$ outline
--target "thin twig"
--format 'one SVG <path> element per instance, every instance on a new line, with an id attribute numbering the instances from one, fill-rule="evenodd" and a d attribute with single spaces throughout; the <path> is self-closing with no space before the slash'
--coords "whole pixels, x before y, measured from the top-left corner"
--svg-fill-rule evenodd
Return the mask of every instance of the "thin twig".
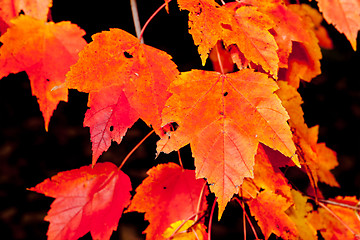
<path id="1" fill-rule="evenodd" d="M 356 211 L 360 211 L 360 207 L 358 206 L 354 206 L 342 203 L 335 201 L 328 200 L 322 199 L 318 199 L 319 201 L 324 203 L 333 205 L 338 206 L 339 206 L 351 209 Z"/>
<path id="2" fill-rule="evenodd" d="M 131 9 L 132 13 L 133 19 L 134 24 L 137 38 L 139 39 L 141 43 L 144 43 L 144 41 L 142 37 L 141 36 L 141 26 L 139 18 L 138 10 L 136 0 L 130 0 Z"/>
<path id="3" fill-rule="evenodd" d="M 167 4 L 171 2 L 171 0 L 168 0 L 168 1 L 161 5 L 150 17 L 144 25 L 142 29 L 140 34 L 139 39 L 142 39 L 143 37 L 144 32 L 146 28 L 150 22 L 160 10 L 164 8 Z"/>
<path id="4" fill-rule="evenodd" d="M 204 193 L 205 188 L 207 185 L 206 181 L 205 181 L 201 190 L 200 195 L 198 200 L 197 211 L 197 212 L 201 212 L 200 211 L 202 200 Z M 200 215 L 196 215 L 195 220 L 194 219 L 195 223 L 197 221 L 199 217 L 198 216 Z"/>
<path id="5" fill-rule="evenodd" d="M 180 165 L 182 169 L 184 169 L 183 164 L 181 159 L 180 150 L 180 149 L 176 152 L 178 152 L 178 156 Z"/>
<path id="6" fill-rule="evenodd" d="M 214 203 L 213 203 L 209 219 L 208 232 L 208 240 L 211 240 L 211 230 L 213 215 L 215 207 L 217 201 L 217 197 L 215 197 Z"/>
<path id="7" fill-rule="evenodd" d="M 137 150 L 137 149 L 151 134 L 155 132 L 155 130 L 153 130 L 147 134 L 133 149 L 129 152 L 127 156 L 126 156 L 121 164 L 118 169 L 121 169 L 122 167 L 128 159 L 131 156 L 133 152 Z"/>
<path id="8" fill-rule="evenodd" d="M 243 213 L 244 213 L 251 227 L 253 232 L 256 239 L 260 239 L 257 234 L 255 229 L 247 213 L 246 212 L 245 208 L 242 204 L 242 203 L 238 198 L 234 198 L 239 204 L 242 208 L 243 209 Z"/>

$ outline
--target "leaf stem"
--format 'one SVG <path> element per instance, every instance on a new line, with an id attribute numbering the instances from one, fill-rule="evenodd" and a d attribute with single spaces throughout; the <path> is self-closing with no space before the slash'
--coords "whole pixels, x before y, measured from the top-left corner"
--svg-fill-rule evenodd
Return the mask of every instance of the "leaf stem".
<path id="1" fill-rule="evenodd" d="M 243 220 L 242 218 L 243 222 L 243 226 L 244 240 L 248 239 L 247 238 L 246 225 L 246 217 L 244 211 L 243 212 Z M 243 189 L 241 186 L 241 196 L 243 200 L 243 198 Z M 241 202 L 243 210 L 245 208 L 244 203 L 245 205 L 244 201 Z"/>
<path id="2" fill-rule="evenodd" d="M 200 212 L 201 205 L 203 196 L 204 194 L 205 188 L 207 185 L 206 181 L 204 181 L 203 187 L 202 187 L 198 201 L 197 210 L 197 212 Z M 198 216 L 200 215 L 196 215 L 195 220 L 194 218 L 195 223 L 197 221 L 199 217 Z"/>
<path id="3" fill-rule="evenodd" d="M 183 164 L 181 159 L 180 150 L 180 149 L 177 151 L 180 165 L 182 169 L 184 169 Z"/>
<path id="4" fill-rule="evenodd" d="M 247 213 L 246 212 L 245 208 L 242 203 L 238 198 L 234 198 L 239 204 L 242 208 L 243 209 L 243 213 L 244 213 L 251 227 L 256 239 L 260 239 L 257 234 L 255 229 Z"/>
<path id="5" fill-rule="evenodd" d="M 215 46 L 218 60 L 220 68 L 222 74 L 224 74 L 224 70 L 221 59 L 220 53 L 218 49 L 218 42 Z"/>
<path id="6" fill-rule="evenodd" d="M 338 202 L 329 200 L 321 199 L 319 199 L 317 200 L 323 203 L 329 204 L 342 207 L 348 208 L 356 211 L 360 211 L 360 207 L 358 206 L 354 206 Z"/>
<path id="7" fill-rule="evenodd" d="M 141 39 L 143 38 L 143 34 L 146 28 L 150 22 L 156 15 L 159 11 L 165 7 L 166 7 L 167 4 L 171 2 L 171 0 L 167 0 L 169 1 L 165 1 L 165 3 L 160 6 L 150 17 L 144 25 L 142 29 L 139 37 L 137 38 Z"/>
<path id="8" fill-rule="evenodd" d="M 128 159 L 132 154 L 133 152 L 137 150 L 137 149 L 151 134 L 155 132 L 155 130 L 153 130 L 147 134 L 136 146 L 132 149 L 124 159 L 118 169 L 121 169 L 122 167 Z"/>
<path id="9" fill-rule="evenodd" d="M 136 0 L 130 0 L 130 2 L 132 14 L 134 24 L 137 38 L 139 39 L 141 43 L 144 43 L 144 41 L 141 34 L 141 27 L 139 18 L 137 5 Z"/>
<path id="10" fill-rule="evenodd" d="M 211 229 L 213 216 L 215 207 L 217 201 L 217 197 L 216 196 L 214 202 L 212 206 L 209 220 L 208 231 L 208 240 L 211 240 Z"/>

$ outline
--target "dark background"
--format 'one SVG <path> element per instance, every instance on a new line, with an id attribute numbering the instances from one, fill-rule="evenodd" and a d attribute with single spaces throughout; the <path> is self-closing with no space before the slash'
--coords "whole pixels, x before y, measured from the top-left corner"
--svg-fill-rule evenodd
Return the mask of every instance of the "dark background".
<path id="1" fill-rule="evenodd" d="M 87 95 L 71 89 L 68 103 L 60 102 L 50 122 L 49 131 L 45 133 L 43 120 L 36 98 L 32 94 L 26 73 L 11 74 L 0 81 L 0 231 L 2 239 L 45 239 L 48 223 L 43 220 L 53 199 L 25 190 L 60 172 L 91 164 L 91 149 L 89 129 L 82 127 L 87 101 Z M 323 50 L 322 74 L 309 83 L 302 83 L 299 90 L 304 98 L 303 108 L 308 126 L 320 125 L 319 142 L 326 142 L 327 146 L 336 151 L 340 165 L 333 172 L 341 185 L 341 189 L 320 186 L 326 196 L 331 197 L 338 195 L 355 195 L 359 198 L 360 182 L 360 73 L 360 57 L 358 52 L 354 52 L 344 36 L 340 34 L 331 26 L 326 25 L 335 44 L 334 50 Z M 102 0 L 101 2 L 60 0 L 54 0 L 52 11 L 53 22 L 70 21 L 78 25 L 87 32 L 85 39 L 90 43 L 92 34 L 113 28 L 120 28 L 135 35 L 129 1 L 118 1 Z M 185 71 L 194 68 L 203 68 L 191 37 L 187 31 L 187 12 L 179 12 L 175 1 L 170 3 L 170 16 L 163 10 L 153 19 L 144 34 L 145 43 L 165 51 L 172 56 L 180 71 Z M 176 154 L 162 155 L 155 161 L 155 143 L 157 138 L 154 134 L 132 156 L 123 169 L 131 178 L 134 190 L 143 179 L 147 170 L 158 163 L 170 161 L 177 162 Z M 213 239 L 242 239 L 242 209 L 231 201 L 221 221 L 213 225 Z M 126 155 L 151 129 L 140 120 L 127 134 L 120 145 L 114 143 L 109 151 L 102 155 L 100 161 L 111 161 L 119 164 Z M 113 234 L 112 239 L 142 239 L 141 233 L 148 225 L 143 220 L 143 214 L 135 213 L 127 213 L 121 218 L 118 232 Z M 142 25 L 159 6 L 163 4 L 163 0 L 137 0 Z M 188 147 L 181 151 L 185 168 L 193 168 L 191 154 Z M 301 181 L 307 181 L 303 175 L 292 176 L 301 186 Z M 84 239 L 90 238 L 88 234 Z"/>

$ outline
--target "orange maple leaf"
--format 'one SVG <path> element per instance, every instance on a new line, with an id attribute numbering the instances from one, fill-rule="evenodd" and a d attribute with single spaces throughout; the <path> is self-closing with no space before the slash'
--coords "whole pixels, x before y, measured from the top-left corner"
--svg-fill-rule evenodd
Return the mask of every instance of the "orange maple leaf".
<path id="1" fill-rule="evenodd" d="M 67 101 L 68 88 L 62 87 L 65 80 L 65 75 L 69 70 L 71 65 L 77 61 L 79 52 L 86 44 L 85 40 L 81 37 L 86 33 L 75 25 L 68 22 L 55 23 L 51 22 L 47 23 L 23 15 L 11 21 L 13 25 L 8 30 L 5 34 L 0 37 L 0 40 L 3 44 L 0 49 L 0 78 L 4 77 L 11 73 L 17 73 L 25 70 L 28 75 L 33 93 L 38 99 L 39 105 L 44 117 L 46 130 L 47 129 L 50 118 L 59 101 Z"/>
<path id="2" fill-rule="evenodd" d="M 195 172 L 192 170 L 185 170 L 173 163 L 166 164 L 161 164 L 151 169 L 147 172 L 148 176 L 136 190 L 136 193 L 127 211 L 132 211 L 145 212 L 145 219 L 151 222 L 145 232 L 147 234 L 146 239 L 164 239 L 163 234 L 171 225 L 171 224 L 180 220 L 188 219 L 196 214 L 202 214 L 196 211 L 204 211 L 207 207 L 206 201 L 202 201 L 199 206 L 199 198 L 207 195 L 208 191 L 206 188 L 203 194 L 202 190 L 205 183 L 204 179 L 195 179 Z"/>
<path id="3" fill-rule="evenodd" d="M 109 162 L 96 164 L 94 167 L 90 166 L 85 166 L 78 169 L 62 172 L 30 189 L 30 190 L 45 194 L 47 196 L 56 198 L 51 207 L 45 219 L 50 222 L 49 228 L 47 233 L 49 240 L 74 239 L 78 239 L 90 231 L 94 239 L 110 239 L 112 232 L 116 229 L 124 208 L 129 204 L 131 196 L 130 194 L 131 186 L 130 178 L 113 164 Z"/>
<path id="4" fill-rule="evenodd" d="M 73 65 L 67 75 L 66 84 L 68 88 L 74 88 L 80 91 L 90 93 L 97 92 L 104 88 L 117 85 L 121 87 L 130 105 L 148 125 L 152 125 L 156 129 L 160 129 L 161 125 L 160 115 L 167 98 L 171 95 L 166 90 L 171 81 L 178 75 L 177 67 L 171 60 L 171 56 L 162 51 L 147 45 L 141 44 L 139 40 L 130 34 L 120 29 L 112 29 L 92 36 L 93 41 L 84 48 L 80 53 L 79 61 Z"/>
<path id="5" fill-rule="evenodd" d="M 296 144 L 301 156 L 300 161 L 307 173 L 315 188 L 317 188 L 317 182 L 320 181 L 332 186 L 340 187 L 330 170 L 336 167 L 338 164 L 335 152 L 326 147 L 324 143 L 317 143 L 318 139 L 318 126 L 308 128 L 303 117 L 304 114 L 301 107 L 302 102 L 302 98 L 295 88 L 289 85 L 284 81 L 277 81 L 280 88 L 276 93 L 280 98 L 284 107 L 285 107 L 290 116 L 289 125 L 294 130 L 293 139 Z"/>
<path id="6" fill-rule="evenodd" d="M 250 211 L 255 217 L 261 229 L 265 236 L 265 239 L 268 239 L 272 233 L 284 239 L 295 239 L 298 235 L 298 231 L 295 224 L 291 219 L 285 212 L 293 203 L 288 201 L 281 196 L 276 194 L 271 191 L 264 190 L 255 198 L 248 202 L 248 204 Z"/>
<path id="7" fill-rule="evenodd" d="M 306 4 L 300 4 L 301 8 L 302 8 L 303 14 L 301 15 L 305 16 L 310 19 L 313 23 L 313 30 L 316 36 L 319 41 L 319 46 L 323 48 L 329 49 L 333 49 L 333 44 L 331 39 L 326 29 L 322 24 L 323 20 L 324 20 L 322 14 L 317 10 Z"/>
<path id="8" fill-rule="evenodd" d="M 279 60 L 276 52 L 278 48 L 274 38 L 268 30 L 274 27 L 274 22 L 266 15 L 258 11 L 255 7 L 247 6 L 243 6 L 236 3 L 227 4 L 223 6 L 219 6 L 214 0 L 200 0 L 194 1 L 178 0 L 180 9 L 189 11 L 189 32 L 193 37 L 195 45 L 198 45 L 198 52 L 204 65 L 210 51 L 220 39 L 223 41 L 226 47 L 235 44 L 248 60 L 260 65 L 265 71 L 269 71 L 272 75 L 277 75 L 278 66 Z"/>
<path id="9" fill-rule="evenodd" d="M 360 1 L 356 0 L 317 0 L 320 10 L 323 14 L 326 21 L 334 25 L 337 30 L 341 33 L 344 33 L 354 50 L 356 51 L 357 47 L 356 44 L 356 40 L 358 33 L 360 29 Z"/>
<path id="10" fill-rule="evenodd" d="M 320 207 L 317 211 L 312 211 L 308 216 L 309 221 L 316 229 L 320 231 L 321 235 L 326 239 L 359 239 L 360 235 L 360 225 L 359 214 L 353 209 L 343 206 L 339 205 L 327 204 L 328 210 Z M 359 206 L 359 200 L 356 199 L 356 197 L 349 197 L 351 196 L 341 197 L 340 196 L 335 199 L 330 199 L 330 203 L 331 202 L 347 205 L 351 207 Z M 331 214 L 329 210 L 333 212 Z"/>
<path id="11" fill-rule="evenodd" d="M 98 92 L 90 93 L 88 105 L 90 109 L 87 110 L 84 121 L 84 126 L 88 126 L 90 129 L 90 139 L 91 137 L 93 155 L 92 156 L 92 164 L 94 165 L 101 154 L 109 148 L 112 140 L 120 143 L 128 128 L 129 128 L 139 119 L 139 115 L 130 105 L 121 86 L 113 86 L 102 89 Z"/>
<path id="12" fill-rule="evenodd" d="M 291 132 L 287 122 L 288 116 L 279 99 L 273 92 L 278 89 L 276 83 L 263 73 L 257 73 L 250 69 L 245 69 L 234 73 L 226 74 L 198 70 L 182 73 L 171 85 L 169 89 L 173 94 L 167 102 L 162 115 L 164 123 L 175 122 L 179 125 L 179 129 L 172 133 L 169 139 L 161 139 L 158 143 L 158 151 L 170 152 L 178 149 L 190 143 L 195 161 L 197 178 L 206 178 L 212 184 L 210 188 L 218 198 L 219 204 L 219 219 L 226 205 L 243 181 L 243 177 L 253 177 L 254 156 L 257 152 L 259 141 L 289 157 L 293 157 L 293 161 L 298 164 Z"/>
<path id="13" fill-rule="evenodd" d="M 8 26 L 12 24 L 10 20 L 18 16 L 22 10 L 24 14 L 45 22 L 47 19 L 49 8 L 53 7 L 52 6 L 52 0 L 0 0 L 0 19 L 5 23 L 0 29 L 1 34 L 5 32 Z"/>
<path id="14" fill-rule="evenodd" d="M 280 153 L 262 144 L 259 144 L 258 151 L 255 157 L 254 178 L 245 178 L 240 190 L 241 197 L 250 198 L 256 198 L 260 191 L 267 190 L 282 196 L 285 199 L 291 202 L 292 201 L 291 192 L 291 187 L 288 182 L 284 175 L 280 170 L 280 167 L 290 166 L 294 165 L 290 158 L 286 157 Z"/>
<path id="15" fill-rule="evenodd" d="M 311 18 L 308 17 L 308 8 L 297 4 L 293 4 L 288 6 L 289 9 L 298 14 L 302 18 L 302 22 L 301 27 L 307 31 L 310 38 L 310 40 L 305 42 L 299 42 L 295 41 L 292 45 L 292 51 L 289 56 L 288 63 L 288 67 L 286 71 L 285 78 L 289 83 L 291 85 L 297 88 L 299 87 L 300 79 L 309 82 L 315 77 L 321 73 L 321 68 L 320 60 L 322 57 L 321 50 L 319 46 L 318 40 L 313 29 L 315 28 L 314 24 Z"/>

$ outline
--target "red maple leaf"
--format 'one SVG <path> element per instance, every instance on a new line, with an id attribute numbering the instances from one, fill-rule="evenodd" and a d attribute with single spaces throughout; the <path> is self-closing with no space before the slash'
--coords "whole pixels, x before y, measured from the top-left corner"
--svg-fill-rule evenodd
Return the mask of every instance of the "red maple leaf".
<path id="1" fill-rule="evenodd" d="M 50 118 L 59 101 L 67 101 L 68 90 L 64 87 L 65 75 L 69 70 L 71 65 L 77 61 L 79 52 L 86 44 L 85 40 L 81 37 L 86 33 L 75 25 L 68 22 L 53 23 L 53 22 L 46 23 L 40 20 L 36 20 L 28 16 L 23 15 L 11 21 L 13 25 L 0 38 L 0 40 L 3 44 L 0 49 L 0 78 L 4 77 L 11 73 L 17 73 L 25 70 L 28 75 L 33 93 L 38 99 L 39 105 L 44 117 L 46 130 L 47 129 Z"/>
<path id="2" fill-rule="evenodd" d="M 85 166 L 78 169 L 62 172 L 30 189 L 30 190 L 45 194 L 47 196 L 56 198 L 51 207 L 45 219 L 50 222 L 49 228 L 47 233 L 49 240 L 72 239 L 78 239 L 90 231 L 94 239 L 109 239 L 112 233 L 116 229 L 124 208 L 129 204 L 130 200 L 131 183 L 129 177 L 116 167 L 113 163 L 108 162 L 106 163 L 99 163 L 94 166 Z"/>
<path id="3" fill-rule="evenodd" d="M 121 86 L 115 86 L 111 87 L 108 87 L 96 92 L 90 94 L 88 105 L 90 107 L 85 114 L 84 125 L 90 127 L 90 133 L 91 137 L 93 154 L 92 159 L 92 164 L 94 165 L 101 154 L 109 148 L 112 140 L 120 143 L 128 128 L 130 128 L 140 116 L 130 105 Z"/>
<path id="4" fill-rule="evenodd" d="M 141 43 L 137 38 L 120 29 L 112 29 L 92 36 L 93 41 L 81 51 L 79 61 L 73 65 L 67 75 L 67 87 L 90 93 L 89 108 L 84 125 L 90 127 L 91 139 L 93 144 L 92 148 L 94 152 L 93 159 L 94 164 L 103 151 L 107 150 L 112 139 L 119 142 L 127 130 L 139 117 L 154 128 L 160 135 L 161 121 L 161 112 L 170 94 L 167 90 L 169 84 L 179 74 L 169 55 L 162 51 Z"/>
<path id="5" fill-rule="evenodd" d="M 151 222 L 145 232 L 147 234 L 146 239 L 165 239 L 162 235 L 171 224 L 181 220 L 187 220 L 192 216 L 202 213 L 196 211 L 204 211 L 207 207 L 206 201 L 202 200 L 202 197 L 207 195 L 208 191 L 207 189 L 202 193 L 205 182 L 203 179 L 195 179 L 195 172 L 192 170 L 185 170 L 173 163 L 166 164 L 161 164 L 151 169 L 146 173 L 149 175 L 136 190 L 136 193 L 127 211 L 132 211 L 145 212 L 145 219 Z M 199 198 L 201 202 L 199 203 Z"/>

